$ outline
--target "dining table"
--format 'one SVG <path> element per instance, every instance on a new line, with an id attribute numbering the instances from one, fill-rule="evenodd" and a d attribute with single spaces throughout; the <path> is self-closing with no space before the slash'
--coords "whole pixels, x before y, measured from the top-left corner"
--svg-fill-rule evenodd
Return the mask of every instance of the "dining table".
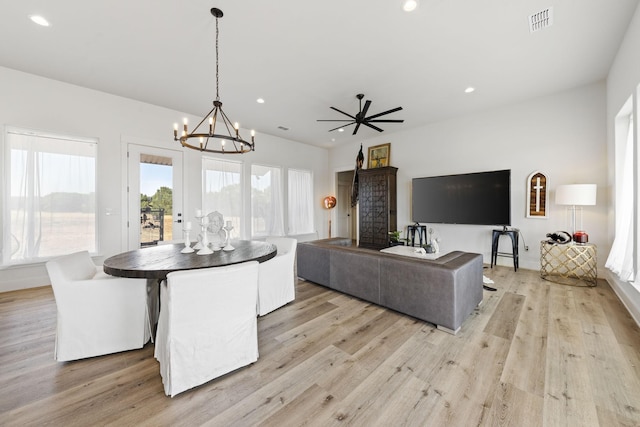
<path id="1" fill-rule="evenodd" d="M 248 240 L 232 240 L 234 249 L 229 251 L 223 250 L 215 251 L 211 254 L 199 255 L 195 252 L 189 253 L 181 253 L 185 247 L 184 243 L 165 244 L 137 249 L 115 255 L 106 259 L 103 264 L 104 272 L 111 275 L 121 277 L 155 279 L 159 281 L 166 279 L 168 273 L 177 271 L 226 266 L 251 261 L 264 262 L 276 256 L 278 248 L 273 244 L 260 241 Z"/>

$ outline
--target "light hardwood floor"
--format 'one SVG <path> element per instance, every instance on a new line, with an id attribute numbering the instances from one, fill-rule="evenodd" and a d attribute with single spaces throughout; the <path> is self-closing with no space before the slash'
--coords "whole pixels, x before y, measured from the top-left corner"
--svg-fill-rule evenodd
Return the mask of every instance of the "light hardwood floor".
<path id="1" fill-rule="evenodd" d="M 428 324 L 304 281 L 298 283 L 296 301 L 259 319 L 260 358 L 259 362 L 172 398 L 165 397 L 151 343 L 144 349 L 60 364 L 53 360 L 56 306 L 49 287 L 0 294 L 0 425 L 100 425 L 321 426 L 344 425 L 373 426 L 591 426 L 640 425 L 640 331 L 605 281 L 600 280 L 596 288 L 569 287 L 544 281 L 533 271 L 496 267 L 484 271 L 495 282 L 498 292 L 484 292 L 484 300 L 454 337 Z"/>

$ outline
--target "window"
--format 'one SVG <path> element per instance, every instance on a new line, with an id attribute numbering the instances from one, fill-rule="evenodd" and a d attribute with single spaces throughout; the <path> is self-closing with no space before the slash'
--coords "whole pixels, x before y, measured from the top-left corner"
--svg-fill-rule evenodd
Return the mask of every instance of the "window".
<path id="1" fill-rule="evenodd" d="M 97 140 L 78 138 L 13 128 L 6 128 L 4 210 L 5 223 L 3 245 L 3 264 L 31 262 L 83 250 L 96 252 L 96 162 Z"/>
<path id="2" fill-rule="evenodd" d="M 251 230 L 252 236 L 279 236 L 283 235 L 283 222 L 281 169 L 272 167 L 253 164 L 251 168 Z"/>
<path id="3" fill-rule="evenodd" d="M 638 203 L 640 184 L 638 180 L 638 170 L 640 162 L 640 154 L 638 150 L 638 119 L 636 110 L 640 93 L 640 86 L 635 96 L 629 98 L 617 115 L 614 122 L 615 160 L 615 234 L 613 243 L 605 265 L 610 270 L 622 281 L 630 283 L 640 291 L 640 273 L 638 269 L 640 262 L 640 254 L 638 250 L 640 242 L 640 230 L 636 228 L 637 220 L 640 216 L 640 207 Z"/>
<path id="4" fill-rule="evenodd" d="M 288 234 L 294 235 L 297 234 L 309 233 L 314 231 L 313 211 L 313 178 L 311 172 L 292 169 L 288 169 Z"/>
<path id="5" fill-rule="evenodd" d="M 204 179 L 203 188 L 203 210 L 205 214 L 216 211 L 220 212 L 224 217 L 224 221 L 232 221 L 234 229 L 232 234 L 235 236 L 241 235 L 242 199 L 242 163 L 240 162 L 215 159 L 204 157 L 203 162 Z"/>

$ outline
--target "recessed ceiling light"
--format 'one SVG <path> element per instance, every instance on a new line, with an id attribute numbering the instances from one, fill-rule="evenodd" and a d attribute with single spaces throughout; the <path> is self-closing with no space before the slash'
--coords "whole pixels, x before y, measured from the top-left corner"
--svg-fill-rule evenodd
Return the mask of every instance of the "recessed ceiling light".
<path id="1" fill-rule="evenodd" d="M 403 0 L 402 7 L 405 12 L 410 12 L 415 10 L 418 6 L 418 0 Z"/>
<path id="2" fill-rule="evenodd" d="M 43 17 L 39 15 L 30 15 L 29 17 L 33 22 L 37 24 L 45 27 L 49 27 L 50 25 L 50 23 Z"/>
<path id="3" fill-rule="evenodd" d="M 343 128 L 339 128 L 338 131 L 339 132 L 344 132 L 344 129 Z"/>
<path id="4" fill-rule="evenodd" d="M 260 104 L 266 103 L 265 102 L 265 100 L 263 98 L 259 98 L 255 101 Z"/>
<path id="5" fill-rule="evenodd" d="M 464 92 L 467 93 L 471 93 L 475 91 L 475 88 L 471 87 L 467 87 Z"/>

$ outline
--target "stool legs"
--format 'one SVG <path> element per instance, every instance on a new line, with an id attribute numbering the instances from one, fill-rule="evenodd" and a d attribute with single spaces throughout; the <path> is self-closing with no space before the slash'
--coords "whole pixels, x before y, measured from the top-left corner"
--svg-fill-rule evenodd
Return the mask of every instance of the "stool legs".
<path id="1" fill-rule="evenodd" d="M 512 257 L 514 264 L 514 272 L 519 268 L 519 255 L 518 248 L 519 244 L 518 239 L 518 230 L 493 230 L 492 239 L 491 266 L 491 269 L 495 263 L 497 266 L 497 256 L 503 256 Z M 506 234 L 511 238 L 512 248 L 512 254 L 498 252 L 499 237 Z"/>

